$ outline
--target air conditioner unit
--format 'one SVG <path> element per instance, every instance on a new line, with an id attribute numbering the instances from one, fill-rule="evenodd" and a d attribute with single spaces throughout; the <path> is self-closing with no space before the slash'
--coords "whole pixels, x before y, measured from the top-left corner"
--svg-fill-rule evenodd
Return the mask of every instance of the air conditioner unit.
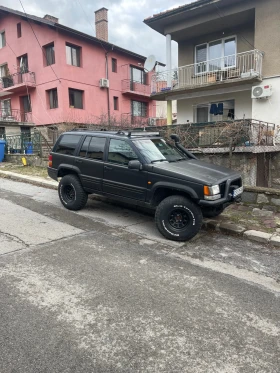
<path id="1" fill-rule="evenodd" d="M 256 86 L 252 87 L 252 94 L 251 98 L 254 99 L 258 99 L 267 98 L 271 96 L 272 94 L 272 86 L 270 85 L 259 85 L 261 86 Z"/>
<path id="2" fill-rule="evenodd" d="M 148 125 L 151 126 L 155 126 L 156 124 L 156 118 L 148 118 Z"/>
<path id="3" fill-rule="evenodd" d="M 109 80 L 105 78 L 100 79 L 100 83 L 99 81 L 100 87 L 105 88 L 109 88 Z"/>

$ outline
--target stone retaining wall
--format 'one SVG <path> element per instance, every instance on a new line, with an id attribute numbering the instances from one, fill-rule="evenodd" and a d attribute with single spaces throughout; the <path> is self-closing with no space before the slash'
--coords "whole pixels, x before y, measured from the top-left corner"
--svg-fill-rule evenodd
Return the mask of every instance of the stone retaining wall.
<path id="1" fill-rule="evenodd" d="M 260 209 L 272 211 L 276 212 L 280 212 L 280 190 L 276 189 L 267 188 L 249 187 L 245 187 L 245 190 L 242 196 L 242 202 Z"/>

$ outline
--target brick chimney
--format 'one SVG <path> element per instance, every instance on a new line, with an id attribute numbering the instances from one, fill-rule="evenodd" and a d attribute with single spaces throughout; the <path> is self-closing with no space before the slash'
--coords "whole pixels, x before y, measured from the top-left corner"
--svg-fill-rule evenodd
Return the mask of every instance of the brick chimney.
<path id="1" fill-rule="evenodd" d="M 107 9 L 103 7 L 96 11 L 95 12 L 95 18 L 96 36 L 97 38 L 102 40 L 108 42 L 108 17 L 107 15 L 108 9 Z"/>
<path id="2" fill-rule="evenodd" d="M 59 19 L 58 18 L 51 15 L 46 14 L 43 18 L 50 21 L 55 23 L 59 23 Z"/>

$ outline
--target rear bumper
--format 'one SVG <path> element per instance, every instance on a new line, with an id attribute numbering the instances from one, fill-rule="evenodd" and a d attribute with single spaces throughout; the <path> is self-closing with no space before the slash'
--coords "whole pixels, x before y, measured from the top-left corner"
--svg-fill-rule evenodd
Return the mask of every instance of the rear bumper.
<path id="1" fill-rule="evenodd" d="M 49 167 L 47 168 L 49 177 L 50 177 L 55 180 L 57 181 L 57 170 L 53 168 Z"/>

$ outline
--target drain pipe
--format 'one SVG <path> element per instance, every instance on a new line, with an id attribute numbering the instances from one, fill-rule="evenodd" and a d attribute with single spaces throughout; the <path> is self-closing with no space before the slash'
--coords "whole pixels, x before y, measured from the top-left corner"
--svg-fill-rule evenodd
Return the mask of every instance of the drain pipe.
<path id="1" fill-rule="evenodd" d="M 107 104 L 108 120 L 108 124 L 110 127 L 110 121 L 111 123 L 110 116 L 110 97 L 109 86 L 107 89 Z M 110 52 L 106 51 L 105 54 L 105 71 L 106 79 L 109 79 L 108 68 L 108 53 Z"/>

